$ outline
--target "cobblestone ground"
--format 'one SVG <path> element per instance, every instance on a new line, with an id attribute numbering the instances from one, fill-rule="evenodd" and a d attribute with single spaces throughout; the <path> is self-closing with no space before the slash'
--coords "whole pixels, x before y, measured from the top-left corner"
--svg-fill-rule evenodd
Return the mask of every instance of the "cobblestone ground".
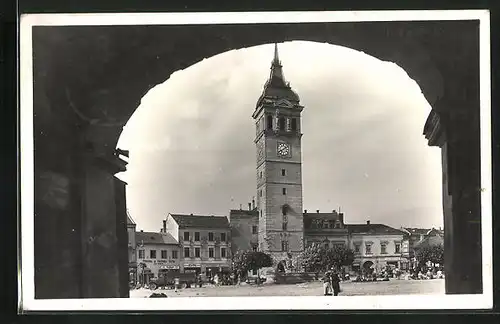
<path id="1" fill-rule="evenodd" d="M 147 297 L 154 292 L 159 293 L 164 293 L 169 297 L 217 297 L 240 296 L 318 296 L 322 295 L 322 282 L 307 283 L 292 285 L 273 285 L 275 284 L 256 286 L 252 285 L 230 286 L 222 286 L 218 287 L 210 286 L 183 289 L 176 292 L 170 289 L 158 289 L 154 291 L 147 289 L 138 289 L 130 291 L 130 298 L 142 298 Z M 393 280 L 386 282 L 376 282 L 362 283 L 346 282 L 341 284 L 342 291 L 341 295 L 351 296 L 360 295 L 385 295 L 428 294 L 445 294 L 444 279 L 435 279 L 433 280 Z"/>

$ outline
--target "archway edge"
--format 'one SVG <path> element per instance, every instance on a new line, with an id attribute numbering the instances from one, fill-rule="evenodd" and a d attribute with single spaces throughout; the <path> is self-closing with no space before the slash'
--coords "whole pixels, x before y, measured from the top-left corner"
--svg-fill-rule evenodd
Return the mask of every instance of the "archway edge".
<path id="1" fill-rule="evenodd" d="M 76 106 L 81 113 L 89 120 L 98 120 L 107 125 L 110 119 L 120 125 L 124 125 L 137 108 L 142 97 L 152 88 L 168 79 L 171 74 L 210 57 L 227 51 L 277 42 L 296 41 L 310 41 L 342 46 L 363 52 L 381 60 L 395 63 L 406 71 L 420 86 L 424 95 L 433 108 L 440 110 L 437 102 L 444 97 L 447 90 L 454 94 L 453 86 L 469 74 L 466 69 L 475 62 L 469 61 L 477 49 L 464 39 L 477 39 L 477 28 L 470 28 L 471 24 L 479 24 L 474 21 L 451 21 L 443 22 L 428 21 L 420 22 L 309 23 L 299 24 L 219 25 L 161 26 L 56 26 L 35 27 L 33 32 L 35 63 L 46 94 L 50 97 L 66 98 L 59 93 L 63 90 L 71 94 L 72 107 Z M 106 141 L 108 147 L 115 147 L 122 128 L 117 126 L 115 132 L 109 132 Z M 67 107 L 71 105 L 58 103 L 51 106 Z M 62 90 L 60 84 L 66 84 Z"/>

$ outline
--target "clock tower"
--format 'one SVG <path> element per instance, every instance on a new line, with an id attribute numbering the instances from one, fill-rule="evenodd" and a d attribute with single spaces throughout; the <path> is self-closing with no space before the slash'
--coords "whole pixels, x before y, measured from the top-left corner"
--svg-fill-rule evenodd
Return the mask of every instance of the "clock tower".
<path id="1" fill-rule="evenodd" d="M 256 166 L 257 188 L 257 207 L 259 214 L 259 227 L 258 232 L 259 250 L 271 254 L 275 259 L 282 260 L 290 254 L 295 255 L 303 251 L 304 246 L 303 239 L 302 189 L 301 150 L 301 113 L 304 107 L 300 105 L 300 98 L 291 88 L 289 83 L 285 81 L 281 63 L 279 59 L 277 43 L 276 45 L 269 78 L 264 85 L 263 92 L 258 101 L 253 116 L 256 127 L 256 135 L 255 142 L 257 150 Z"/>

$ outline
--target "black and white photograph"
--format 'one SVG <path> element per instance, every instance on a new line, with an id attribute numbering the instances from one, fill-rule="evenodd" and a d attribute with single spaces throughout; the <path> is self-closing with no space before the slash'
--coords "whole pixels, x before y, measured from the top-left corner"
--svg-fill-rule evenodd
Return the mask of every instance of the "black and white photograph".
<path id="1" fill-rule="evenodd" d="M 21 308 L 26 311 L 259 310 L 485 309 L 493 307 L 490 61 L 490 13 L 485 10 L 402 11 L 41 14 L 26 14 L 20 20 L 20 100 L 21 254 L 20 282 Z"/>

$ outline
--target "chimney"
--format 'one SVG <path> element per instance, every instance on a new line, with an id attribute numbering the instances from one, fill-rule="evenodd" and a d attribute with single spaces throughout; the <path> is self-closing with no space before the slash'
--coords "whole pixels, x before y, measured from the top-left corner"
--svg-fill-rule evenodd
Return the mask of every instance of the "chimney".
<path id="1" fill-rule="evenodd" d="M 366 223 L 368 225 L 370 225 L 370 220 L 367 220 Z"/>
<path id="2" fill-rule="evenodd" d="M 321 211 L 319 209 L 315 211 L 318 213 Z"/>
<path id="3" fill-rule="evenodd" d="M 242 210 L 242 204 L 240 204 L 240 210 Z"/>
<path id="4" fill-rule="evenodd" d="M 305 209 L 304 212 L 304 214 L 307 214 L 307 209 Z"/>
<path id="5" fill-rule="evenodd" d="M 143 232 L 143 230 L 140 230 L 140 232 Z"/>
<path id="6" fill-rule="evenodd" d="M 344 214 L 342 213 L 340 213 L 338 214 L 339 220 L 341 223 L 342 224 L 344 224 Z"/>
<path id="7" fill-rule="evenodd" d="M 255 199 L 252 199 L 252 210 L 256 209 L 255 208 Z"/>
<path id="8" fill-rule="evenodd" d="M 166 220 L 163 220 L 163 233 L 166 233 Z"/>
<path id="9" fill-rule="evenodd" d="M 190 216 L 193 216 L 193 213 L 191 213 Z"/>
<path id="10" fill-rule="evenodd" d="M 248 203 L 248 209 L 251 210 L 251 203 Z"/>
<path id="11" fill-rule="evenodd" d="M 334 213 L 335 215 L 336 211 L 335 208 L 334 210 L 333 208 L 332 213 Z"/>

